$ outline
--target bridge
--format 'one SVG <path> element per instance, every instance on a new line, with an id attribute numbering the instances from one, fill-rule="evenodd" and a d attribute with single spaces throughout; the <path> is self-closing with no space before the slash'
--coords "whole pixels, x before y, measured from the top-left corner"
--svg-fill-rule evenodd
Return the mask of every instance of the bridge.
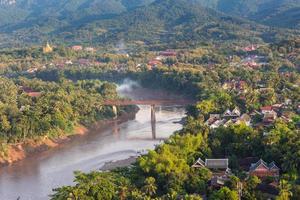
<path id="1" fill-rule="evenodd" d="M 151 106 L 151 123 L 152 135 L 152 139 L 157 140 L 162 140 L 162 138 L 157 138 L 156 135 L 156 113 L 155 106 L 185 106 L 190 105 L 195 103 L 196 101 L 191 100 L 187 99 L 154 99 L 152 100 L 107 100 L 102 103 L 102 105 L 108 106 L 112 106 L 112 109 L 115 116 L 115 120 L 117 118 L 118 114 L 117 106 L 139 105 L 147 105 Z M 116 129 L 114 132 L 118 132 Z"/>
<path id="2" fill-rule="evenodd" d="M 193 104 L 195 103 L 195 101 L 186 99 L 160 99 L 162 100 L 156 99 L 158 100 L 107 100 L 103 102 L 103 105 L 117 106 L 136 105 L 165 105 L 163 106 L 170 105 L 181 105 L 183 106 Z"/>

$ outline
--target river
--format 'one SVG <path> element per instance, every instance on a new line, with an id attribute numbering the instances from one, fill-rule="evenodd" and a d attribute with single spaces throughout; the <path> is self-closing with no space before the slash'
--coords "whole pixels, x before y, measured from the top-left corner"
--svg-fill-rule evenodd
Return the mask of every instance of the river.
<path id="1" fill-rule="evenodd" d="M 183 107 L 179 107 L 175 106 L 156 106 L 156 130 L 154 135 L 153 130 L 153 123 L 151 126 L 150 106 L 139 106 L 140 110 L 136 114 L 135 119 L 120 123 L 116 122 L 113 126 L 103 129 L 94 131 L 82 137 L 77 138 L 62 146 L 34 156 L 9 166 L 0 169 L 0 200 L 15 200 L 19 198 L 21 200 L 40 200 L 49 199 L 48 195 L 52 193 L 52 188 L 56 188 L 65 185 L 72 185 L 74 177 L 73 172 L 77 170 L 88 172 L 92 170 L 97 170 L 107 162 L 125 159 L 135 155 L 137 151 L 145 149 L 153 149 L 155 145 L 161 142 L 161 139 L 167 138 L 175 131 L 181 129 L 182 125 L 176 122 L 180 121 L 185 115 L 185 111 Z M 120 91 L 121 94 L 135 99 L 161 97 L 160 92 L 147 90 L 147 92 L 141 92 L 140 88 L 137 92 L 133 90 L 127 91 Z"/>

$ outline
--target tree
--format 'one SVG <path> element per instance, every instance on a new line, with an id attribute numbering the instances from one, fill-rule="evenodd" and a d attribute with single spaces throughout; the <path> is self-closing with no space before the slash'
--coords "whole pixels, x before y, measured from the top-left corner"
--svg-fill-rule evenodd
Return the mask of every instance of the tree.
<path id="1" fill-rule="evenodd" d="M 277 200 L 290 200 L 290 197 L 292 197 L 291 186 L 286 180 L 280 180 L 280 187 L 279 185 L 280 191 L 279 196 L 275 199 Z"/>
<path id="2" fill-rule="evenodd" d="M 219 190 L 212 193 L 212 195 L 210 195 L 209 200 L 239 200 L 239 197 L 237 192 L 235 191 L 230 190 L 228 187 L 224 187 Z"/>
<path id="3" fill-rule="evenodd" d="M 157 188 L 155 184 L 155 178 L 151 177 L 147 177 L 145 180 L 144 184 L 145 182 L 145 184 L 142 189 L 145 193 L 146 194 L 150 196 L 153 196 L 156 192 Z"/>
<path id="4" fill-rule="evenodd" d="M 76 185 L 71 187 L 71 186 L 54 189 L 55 194 L 51 195 L 51 199 L 53 200 L 72 199 L 76 200 L 85 199 L 97 199 L 110 200 L 117 197 L 116 188 L 116 179 L 113 175 L 108 173 L 94 172 L 86 174 L 79 172 L 75 172 L 75 179 Z"/>

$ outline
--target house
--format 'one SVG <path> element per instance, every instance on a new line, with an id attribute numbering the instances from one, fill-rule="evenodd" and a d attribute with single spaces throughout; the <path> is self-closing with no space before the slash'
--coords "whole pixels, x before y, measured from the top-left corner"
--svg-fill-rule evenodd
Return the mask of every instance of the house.
<path id="1" fill-rule="evenodd" d="M 241 110 L 240 112 L 239 108 L 235 107 L 233 111 L 231 113 L 233 118 L 234 117 L 239 117 L 241 114 Z"/>
<path id="2" fill-rule="evenodd" d="M 257 48 L 256 46 L 252 45 L 248 46 L 247 46 L 242 49 L 247 52 L 255 51 Z"/>
<path id="3" fill-rule="evenodd" d="M 30 74 L 34 73 L 38 71 L 38 68 L 34 67 L 36 68 L 31 68 L 26 71 L 26 72 Z"/>
<path id="4" fill-rule="evenodd" d="M 79 59 L 78 62 L 79 65 L 86 65 L 84 66 L 90 65 L 90 61 L 87 59 Z"/>
<path id="5" fill-rule="evenodd" d="M 259 112 L 260 111 L 255 110 L 251 112 L 250 115 L 252 117 L 256 116 L 260 116 L 263 114 Z"/>
<path id="6" fill-rule="evenodd" d="M 224 176 L 228 176 L 232 174 L 230 169 L 229 166 L 229 159 L 226 158 L 222 159 L 205 159 L 205 163 L 200 157 L 192 166 L 194 168 L 206 168 L 212 171 L 213 176 L 220 176 L 218 177 Z"/>
<path id="7" fill-rule="evenodd" d="M 83 50 L 83 47 L 79 45 L 74 45 L 76 46 L 72 46 L 71 49 L 75 51 L 79 51 Z"/>
<path id="8" fill-rule="evenodd" d="M 246 81 L 239 81 L 237 82 L 235 88 L 236 86 L 236 90 L 243 91 L 243 92 L 247 92 L 246 88 L 247 86 L 247 85 Z"/>
<path id="9" fill-rule="evenodd" d="M 223 117 L 230 117 L 232 113 L 231 112 L 228 108 L 223 114 Z"/>
<path id="10" fill-rule="evenodd" d="M 213 129 L 217 128 L 225 124 L 226 120 L 224 119 L 220 120 L 222 119 L 218 120 L 216 120 L 212 125 L 211 123 L 210 128 Z"/>
<path id="11" fill-rule="evenodd" d="M 234 87 L 234 82 L 228 81 L 226 82 L 222 85 L 222 88 L 225 90 L 232 90 Z"/>
<path id="12" fill-rule="evenodd" d="M 41 93 L 39 92 L 31 92 L 27 93 L 28 96 L 33 97 L 37 97 L 41 96 Z"/>
<path id="13" fill-rule="evenodd" d="M 277 114 L 276 112 L 272 110 L 273 111 L 267 112 L 265 113 L 263 119 L 263 123 L 266 125 L 270 125 L 268 124 L 274 123 L 277 118 Z"/>
<path id="14" fill-rule="evenodd" d="M 205 162 L 205 166 L 209 169 L 217 169 L 226 170 L 228 169 L 229 161 L 228 159 L 206 159 Z"/>
<path id="15" fill-rule="evenodd" d="M 216 121 L 220 119 L 221 119 L 221 118 L 220 114 L 210 114 L 210 115 L 209 119 L 205 122 L 205 124 L 210 126 L 211 125 Z"/>
<path id="16" fill-rule="evenodd" d="M 266 107 L 261 107 L 261 109 L 260 109 L 262 114 L 265 114 L 273 112 L 273 110 L 272 106 L 264 106 Z"/>
<path id="17" fill-rule="evenodd" d="M 21 86 L 20 89 L 26 94 L 31 97 L 37 97 L 41 96 L 41 92 L 37 92 L 28 87 L 24 86 Z"/>
<path id="18" fill-rule="evenodd" d="M 274 110 L 278 111 L 282 109 L 283 105 L 284 104 L 278 104 L 280 103 L 272 105 L 273 110 Z"/>
<path id="19" fill-rule="evenodd" d="M 285 100 L 284 104 L 287 105 L 285 106 L 292 105 L 292 100 L 290 99 L 285 99 Z"/>
<path id="20" fill-rule="evenodd" d="M 254 163 L 251 164 L 249 171 L 249 175 L 254 176 L 256 176 L 260 178 L 272 177 L 277 178 L 279 177 L 280 170 L 279 167 L 276 166 L 275 162 L 270 162 L 272 163 L 268 164 L 264 161 L 261 158 L 258 162 Z"/>
<path id="21" fill-rule="evenodd" d="M 220 169 L 227 170 L 229 165 L 229 160 L 227 159 L 205 159 L 205 163 L 200 157 L 195 163 L 195 164 L 191 166 L 194 168 L 201 168 L 205 167 L 209 169 Z"/>
<path id="22" fill-rule="evenodd" d="M 148 63 L 149 66 L 154 67 L 160 65 L 162 65 L 162 62 L 158 60 L 150 60 Z"/>
<path id="23" fill-rule="evenodd" d="M 206 168 L 211 170 L 213 176 L 212 177 L 210 181 L 210 185 L 215 188 L 219 188 L 223 186 L 224 186 L 225 182 L 229 180 L 229 176 L 233 175 L 232 174 L 231 171 L 228 166 L 229 164 L 229 160 L 227 159 L 206 159 L 205 162 L 200 158 L 199 158 L 192 167 L 195 168 Z"/>
<path id="24" fill-rule="evenodd" d="M 223 84 L 222 87 L 223 89 L 228 90 L 234 90 L 238 92 L 243 92 L 241 93 L 247 92 L 246 87 L 247 89 L 247 85 L 246 81 L 241 81 L 243 80 L 239 81 L 233 80 L 232 81 L 228 81 Z"/>
<path id="25" fill-rule="evenodd" d="M 160 56 L 169 57 L 177 56 L 177 55 L 176 51 L 172 50 L 165 50 L 167 51 L 163 51 L 159 53 Z"/>
<path id="26" fill-rule="evenodd" d="M 71 60 L 67 60 L 65 63 L 65 64 L 70 65 L 74 64 L 73 63 Z"/>
<path id="27" fill-rule="evenodd" d="M 248 114 L 244 114 L 236 120 L 235 124 L 239 124 L 244 123 L 248 126 L 252 125 L 251 124 L 251 118 Z"/>
<path id="28" fill-rule="evenodd" d="M 231 111 L 228 109 L 223 113 L 223 117 L 228 118 L 236 118 L 240 116 L 241 114 L 241 110 L 240 112 L 239 108 L 236 107 L 235 109 Z"/>
<path id="29" fill-rule="evenodd" d="M 87 47 L 83 49 L 87 52 L 94 52 L 96 50 L 92 47 Z"/>
<path id="30" fill-rule="evenodd" d="M 213 176 L 210 181 L 210 186 L 214 188 L 214 189 L 218 189 L 222 188 L 225 184 L 226 182 L 230 180 L 229 176 Z"/>

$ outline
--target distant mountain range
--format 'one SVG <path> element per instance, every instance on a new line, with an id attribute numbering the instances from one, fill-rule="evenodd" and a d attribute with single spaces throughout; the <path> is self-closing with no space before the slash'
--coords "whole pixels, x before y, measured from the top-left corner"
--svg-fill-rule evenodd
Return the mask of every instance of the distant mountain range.
<path id="1" fill-rule="evenodd" d="M 275 35 L 266 27 L 247 20 L 253 20 L 267 25 L 299 29 L 300 19 L 299 12 L 300 0 L 185 0 L 0 0 L 0 45 L 6 43 L 39 43 L 46 40 L 73 42 L 91 41 L 102 43 L 110 43 L 120 39 L 153 43 L 158 41 L 167 43 L 176 42 L 191 43 L 203 40 L 222 40 L 249 39 L 257 40 L 266 36 L 271 37 Z"/>
<path id="2" fill-rule="evenodd" d="M 295 28 L 300 29 L 300 0 L 196 0 L 203 6 L 209 7 L 231 15 L 234 15 L 247 18 L 254 21 L 271 26 L 275 26 L 287 28 Z"/>

